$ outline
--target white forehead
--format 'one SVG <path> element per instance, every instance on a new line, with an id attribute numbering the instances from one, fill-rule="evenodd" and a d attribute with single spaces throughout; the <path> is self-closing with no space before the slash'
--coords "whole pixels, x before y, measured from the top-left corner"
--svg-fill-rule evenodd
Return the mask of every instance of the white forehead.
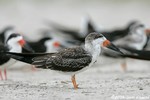
<path id="1" fill-rule="evenodd" d="M 132 31 L 132 34 L 141 34 L 141 35 L 145 33 L 145 27 L 139 27 L 135 29 Z"/>
<path id="2" fill-rule="evenodd" d="M 91 42 L 94 44 L 99 44 L 103 43 L 106 39 L 105 37 L 102 37 L 95 39 Z"/>

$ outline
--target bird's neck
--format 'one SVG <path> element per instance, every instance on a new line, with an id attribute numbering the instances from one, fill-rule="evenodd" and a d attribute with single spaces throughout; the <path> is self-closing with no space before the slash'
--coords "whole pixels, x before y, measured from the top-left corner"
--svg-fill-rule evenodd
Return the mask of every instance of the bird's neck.
<path id="1" fill-rule="evenodd" d="M 100 45 L 94 45 L 90 43 L 86 43 L 85 45 L 85 49 L 91 54 L 92 54 L 93 58 L 96 59 L 98 59 L 96 58 L 100 55 L 101 49 Z"/>
<path id="2" fill-rule="evenodd" d="M 53 42 L 55 41 L 45 41 L 44 45 L 46 49 L 46 52 L 56 52 L 58 48 L 53 46 Z"/>
<path id="3" fill-rule="evenodd" d="M 10 47 L 10 51 L 8 52 L 16 52 L 21 53 L 22 49 L 22 47 L 17 44 L 11 44 Z"/>

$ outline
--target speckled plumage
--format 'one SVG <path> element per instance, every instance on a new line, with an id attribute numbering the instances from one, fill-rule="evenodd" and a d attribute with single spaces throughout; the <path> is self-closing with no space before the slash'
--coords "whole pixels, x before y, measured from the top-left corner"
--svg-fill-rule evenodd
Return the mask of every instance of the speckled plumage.
<path id="1" fill-rule="evenodd" d="M 57 53 L 49 55 L 44 56 L 39 58 L 40 57 L 37 57 L 33 58 L 33 62 L 32 64 L 39 68 L 51 69 L 54 70 L 66 72 L 66 71 L 68 72 L 72 72 L 77 71 L 82 69 L 86 66 L 87 66 L 91 63 L 92 59 L 91 55 L 81 47 L 77 47 L 75 48 L 68 48 L 61 51 Z"/>

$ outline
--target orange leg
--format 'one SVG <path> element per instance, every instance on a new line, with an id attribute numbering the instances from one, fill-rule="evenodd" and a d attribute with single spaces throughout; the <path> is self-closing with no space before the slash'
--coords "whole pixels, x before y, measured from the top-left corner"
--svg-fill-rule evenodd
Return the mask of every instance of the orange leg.
<path id="1" fill-rule="evenodd" d="M 77 86 L 75 76 L 74 74 L 71 78 L 74 88 L 74 89 L 78 89 L 78 84 Z"/>
<path id="2" fill-rule="evenodd" d="M 0 68 L 0 76 L 1 80 L 3 80 L 2 71 Z"/>
<path id="3" fill-rule="evenodd" d="M 4 72 L 5 80 L 7 80 L 7 71 L 5 67 Z"/>
<path id="4" fill-rule="evenodd" d="M 126 61 L 122 63 L 121 66 L 124 72 L 127 71 L 127 66 Z"/>

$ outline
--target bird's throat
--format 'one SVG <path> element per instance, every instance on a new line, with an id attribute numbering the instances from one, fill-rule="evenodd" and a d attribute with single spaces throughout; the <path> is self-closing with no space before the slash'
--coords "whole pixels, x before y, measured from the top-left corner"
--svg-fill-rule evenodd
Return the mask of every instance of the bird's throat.
<path id="1" fill-rule="evenodd" d="M 85 50 L 89 52 L 94 58 L 96 58 L 100 55 L 101 49 L 100 45 L 95 45 L 89 44 L 85 44 Z"/>

